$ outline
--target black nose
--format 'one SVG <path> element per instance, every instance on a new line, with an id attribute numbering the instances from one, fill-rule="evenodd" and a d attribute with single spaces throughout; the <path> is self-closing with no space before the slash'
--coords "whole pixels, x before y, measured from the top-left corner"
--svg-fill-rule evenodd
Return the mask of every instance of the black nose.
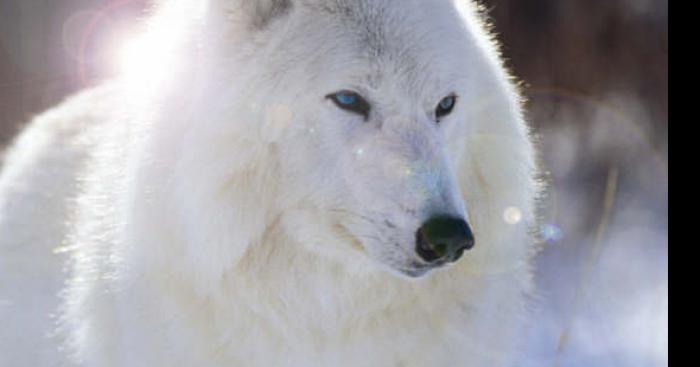
<path id="1" fill-rule="evenodd" d="M 439 217 L 434 217 L 425 222 L 418 230 L 416 234 L 416 251 L 419 256 L 427 262 L 435 262 L 442 261 L 453 262 L 458 260 L 462 255 L 464 251 L 473 247 L 474 243 L 474 238 L 471 229 L 463 219 L 441 216 Z"/>

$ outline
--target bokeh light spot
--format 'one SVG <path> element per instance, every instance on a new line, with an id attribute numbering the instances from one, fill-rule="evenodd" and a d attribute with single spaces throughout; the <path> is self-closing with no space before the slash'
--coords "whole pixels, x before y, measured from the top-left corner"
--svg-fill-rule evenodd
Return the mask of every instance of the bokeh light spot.
<path id="1" fill-rule="evenodd" d="M 518 223 L 522 220 L 522 213 L 520 209 L 516 207 L 509 207 L 504 210 L 503 215 L 503 219 L 507 224 L 514 225 Z"/>
<path id="2" fill-rule="evenodd" d="M 542 238 L 545 242 L 550 243 L 558 242 L 562 237 L 562 231 L 557 225 L 553 224 L 543 224 L 540 229 L 540 233 Z"/>

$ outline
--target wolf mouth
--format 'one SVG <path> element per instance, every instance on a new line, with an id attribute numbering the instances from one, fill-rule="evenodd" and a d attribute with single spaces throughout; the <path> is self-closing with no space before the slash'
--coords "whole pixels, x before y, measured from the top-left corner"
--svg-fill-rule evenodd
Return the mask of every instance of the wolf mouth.
<path id="1" fill-rule="evenodd" d="M 448 261 L 440 261 L 433 263 L 424 263 L 412 261 L 409 266 L 400 268 L 399 271 L 403 274 L 409 277 L 414 278 L 419 278 L 425 275 L 433 270 L 443 267 Z"/>

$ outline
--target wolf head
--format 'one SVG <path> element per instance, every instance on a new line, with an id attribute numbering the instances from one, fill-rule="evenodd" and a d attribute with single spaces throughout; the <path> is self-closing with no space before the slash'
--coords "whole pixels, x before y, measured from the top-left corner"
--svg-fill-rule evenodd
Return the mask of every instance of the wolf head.
<path id="1" fill-rule="evenodd" d="M 204 55 L 199 64 L 199 86 L 195 105 L 196 123 L 189 122 L 180 146 L 176 190 L 185 202 L 184 223 L 193 262 L 215 254 L 223 267 L 232 266 L 262 241 L 272 226 L 280 226 L 305 251 L 357 269 L 383 269 L 402 276 L 418 277 L 440 267 L 450 270 L 461 256 L 468 267 L 488 267 L 487 258 L 499 258 L 499 253 L 522 253 L 520 241 L 531 213 L 533 157 L 517 96 L 473 4 L 466 1 L 442 0 L 266 0 L 258 1 L 212 0 L 205 23 L 206 38 L 197 42 Z M 505 209 L 515 210 L 522 220 L 503 221 Z M 213 251 L 202 251 L 201 243 L 217 248 Z"/>

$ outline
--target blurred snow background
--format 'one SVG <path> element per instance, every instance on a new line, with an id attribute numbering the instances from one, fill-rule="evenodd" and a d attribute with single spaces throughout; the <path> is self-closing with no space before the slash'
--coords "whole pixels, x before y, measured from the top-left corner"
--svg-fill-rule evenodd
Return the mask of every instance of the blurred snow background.
<path id="1" fill-rule="evenodd" d="M 550 188 L 543 205 L 542 235 L 545 244 L 537 260 L 536 282 L 540 293 L 527 348 L 527 366 L 606 367 L 662 367 L 668 364 L 668 5 L 664 0 L 582 0 L 576 1 L 492 0 L 487 2 L 511 68 L 523 80 L 530 118 L 540 139 L 541 159 Z"/>
<path id="2" fill-rule="evenodd" d="M 545 243 L 537 259 L 536 280 L 539 292 L 523 366 L 610 367 L 666 367 L 668 363 L 668 2 L 663 0 L 485 0 L 510 67 L 523 82 L 523 90 L 528 99 L 529 118 L 538 134 L 545 180 L 551 187 L 543 203 L 541 234 Z M 147 0 L 78 0 L 42 1 L 0 0 L 0 148 L 6 144 L 29 116 L 51 106 L 69 94 L 108 75 L 113 66 L 114 46 L 143 16 Z"/>

